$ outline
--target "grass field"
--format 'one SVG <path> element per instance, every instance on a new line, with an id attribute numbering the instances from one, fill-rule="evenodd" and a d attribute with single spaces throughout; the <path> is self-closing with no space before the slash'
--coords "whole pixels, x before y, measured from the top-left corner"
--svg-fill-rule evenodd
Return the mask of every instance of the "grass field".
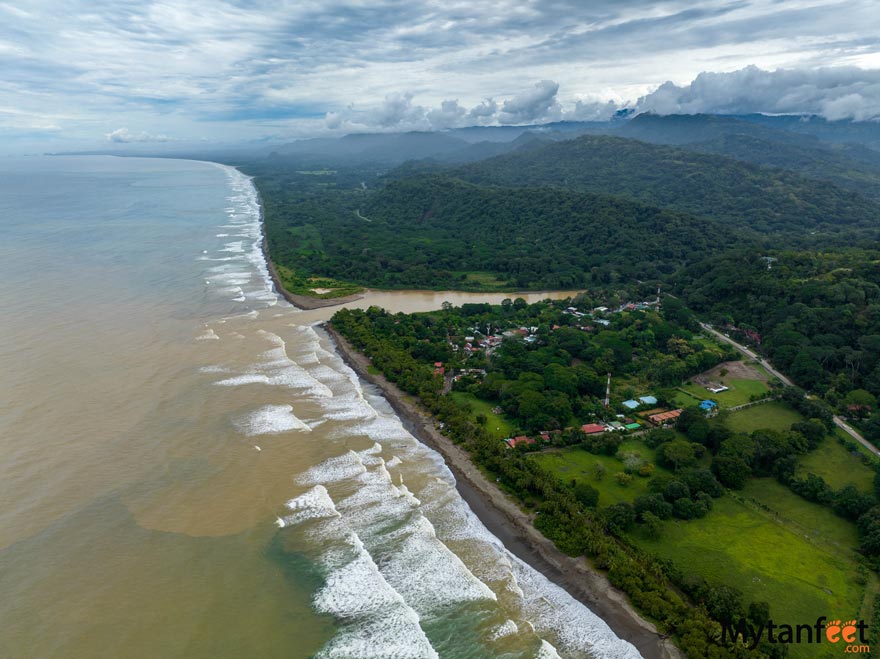
<path id="1" fill-rule="evenodd" d="M 800 414 L 783 403 L 773 401 L 752 406 L 732 413 L 725 418 L 725 423 L 732 431 L 748 433 L 760 429 L 788 430 L 793 423 L 804 420 Z"/>
<path id="2" fill-rule="evenodd" d="M 617 482 L 615 475 L 624 471 L 624 464 L 614 456 L 595 455 L 579 448 L 575 447 L 533 454 L 531 458 L 538 461 L 544 467 L 552 471 L 564 482 L 569 482 L 573 479 L 587 482 L 600 492 L 599 507 L 605 507 L 621 501 L 630 501 L 647 492 L 647 478 L 634 475 L 632 481 L 624 486 Z M 638 439 L 628 439 L 621 444 L 620 451 L 637 453 L 648 462 L 654 462 L 655 458 L 654 450 L 649 448 Z M 606 475 L 600 480 L 596 478 L 596 466 L 598 462 L 606 468 Z M 655 473 L 664 472 L 663 468 L 655 467 Z"/>
<path id="3" fill-rule="evenodd" d="M 465 276 L 464 282 L 468 285 L 475 286 L 486 289 L 505 289 L 508 285 L 506 280 L 498 277 L 496 274 L 489 272 L 458 272 L 456 274 Z"/>
<path id="4" fill-rule="evenodd" d="M 874 470 L 864 464 L 859 456 L 853 454 L 833 437 L 829 436 L 825 438 L 818 448 L 800 459 L 798 465 L 797 476 L 804 476 L 810 472 L 822 477 L 831 487 L 837 490 L 849 484 L 853 484 L 862 492 L 869 493 L 873 491 Z"/>
<path id="5" fill-rule="evenodd" d="M 797 495 L 773 478 L 755 478 L 748 481 L 745 487 L 739 494 L 745 498 L 753 500 L 777 514 L 780 522 L 814 542 L 839 552 L 850 551 L 859 544 L 857 528 L 853 523 L 836 515 L 829 507 L 810 502 Z"/>
<path id="6" fill-rule="evenodd" d="M 473 418 L 480 414 L 484 414 L 486 418 L 486 422 L 483 426 L 491 436 L 500 440 L 512 436 L 516 430 L 515 426 L 505 418 L 492 412 L 493 405 L 477 398 L 471 394 L 463 392 L 452 392 L 451 395 L 456 402 L 469 405 L 472 410 Z"/>
<path id="7" fill-rule="evenodd" d="M 814 541 L 774 520 L 772 515 L 726 495 L 715 501 L 714 509 L 703 519 L 686 522 L 672 521 L 663 523 L 663 536 L 658 540 L 651 540 L 636 533 L 633 538 L 639 546 L 672 562 L 685 572 L 699 575 L 714 583 L 728 583 L 742 590 L 746 602 L 759 600 L 770 602 L 773 621 L 796 623 L 813 621 L 819 616 L 859 616 L 865 589 L 859 582 L 858 567 L 850 552 L 839 551 Z M 790 657 L 817 657 L 816 646 L 792 645 Z"/>
<path id="8" fill-rule="evenodd" d="M 362 287 L 332 279 L 326 278 L 307 277 L 283 265 L 275 264 L 276 271 L 285 289 L 291 293 L 321 299 L 327 299 L 346 296 L 361 292 Z M 316 290 L 326 291 L 318 294 Z"/>
<path id="9" fill-rule="evenodd" d="M 681 388 L 690 393 L 693 397 L 688 396 L 681 391 L 676 398 L 677 404 L 693 405 L 708 398 L 717 401 L 722 409 L 737 406 L 750 402 L 753 395 L 760 395 L 770 390 L 762 380 L 725 378 L 723 383 L 731 389 L 717 394 L 710 393 L 705 387 L 691 383 L 684 384 Z"/>

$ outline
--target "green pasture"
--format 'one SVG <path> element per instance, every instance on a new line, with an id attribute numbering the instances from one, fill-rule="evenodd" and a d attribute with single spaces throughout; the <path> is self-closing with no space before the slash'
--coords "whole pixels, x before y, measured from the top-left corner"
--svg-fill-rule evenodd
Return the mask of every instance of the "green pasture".
<path id="1" fill-rule="evenodd" d="M 464 392 L 452 392 L 451 395 L 456 402 L 470 407 L 472 416 L 476 422 L 476 417 L 480 414 L 485 415 L 486 421 L 483 426 L 491 436 L 500 440 L 510 437 L 516 432 L 516 427 L 505 418 L 492 412 L 494 406 L 490 403 L 477 398 L 471 394 Z"/>
<path id="2" fill-rule="evenodd" d="M 766 601 L 770 603 L 772 619 L 779 622 L 799 623 L 814 620 L 820 616 L 859 617 L 865 587 L 859 583 L 858 567 L 851 551 L 839 550 L 806 535 L 800 528 L 775 518 L 774 514 L 726 495 L 716 501 L 713 510 L 704 518 L 686 522 L 675 520 L 664 522 L 662 536 L 657 540 L 650 540 L 638 531 L 633 534 L 633 540 L 644 549 L 670 561 L 686 574 L 699 575 L 712 583 L 733 585 L 742 592 L 744 601 Z M 792 646 L 791 657 L 816 657 L 815 646 Z"/>
<path id="3" fill-rule="evenodd" d="M 733 412 L 726 417 L 724 422 L 730 429 L 736 432 L 750 433 L 759 429 L 788 430 L 792 424 L 804 419 L 799 413 L 783 403 L 772 401 L 763 403 Z"/>
<path id="4" fill-rule="evenodd" d="M 868 493 L 873 492 L 873 483 L 875 472 L 871 467 L 865 465 L 859 455 L 855 455 L 846 448 L 834 437 L 829 436 L 825 438 L 818 448 L 798 460 L 797 476 L 805 476 L 810 472 L 822 477 L 833 489 L 838 490 L 849 484 L 853 485 L 863 492 Z"/>
<path id="5" fill-rule="evenodd" d="M 563 482 L 569 482 L 573 479 L 588 483 L 599 491 L 599 507 L 604 507 L 623 501 L 630 502 L 639 496 L 647 493 L 647 483 L 649 478 L 633 475 L 632 481 L 626 485 L 620 485 L 616 479 L 616 474 L 624 472 L 623 462 L 614 456 L 596 455 L 578 447 L 572 447 L 533 454 L 529 458 L 536 460 L 545 468 L 551 471 Z M 624 452 L 637 452 L 646 462 L 655 463 L 655 452 L 638 439 L 632 438 L 624 441 L 621 445 L 619 451 Z M 600 480 L 596 476 L 596 463 L 605 466 L 606 473 Z M 655 474 L 666 470 L 655 465 Z"/>
<path id="6" fill-rule="evenodd" d="M 684 384 L 681 388 L 692 396 L 680 391 L 676 399 L 676 403 L 684 405 L 694 405 L 705 399 L 709 399 L 717 401 L 722 409 L 742 405 L 751 401 L 753 396 L 759 396 L 770 390 L 762 380 L 724 378 L 724 384 L 731 389 L 715 394 L 709 391 L 703 386 L 691 383 Z"/>

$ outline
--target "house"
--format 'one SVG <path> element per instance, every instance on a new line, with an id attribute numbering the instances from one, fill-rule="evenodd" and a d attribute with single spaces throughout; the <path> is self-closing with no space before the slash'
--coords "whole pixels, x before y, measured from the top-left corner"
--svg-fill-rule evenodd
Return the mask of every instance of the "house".
<path id="1" fill-rule="evenodd" d="M 586 424 L 581 427 L 582 432 L 586 434 L 595 434 L 600 433 L 605 431 L 605 426 L 601 424 L 594 423 L 592 424 Z"/>
<path id="2" fill-rule="evenodd" d="M 634 423 L 629 423 L 624 426 L 628 430 L 638 430 L 641 428 L 640 424 L 633 422 Z"/>
<path id="3" fill-rule="evenodd" d="M 641 403 L 638 401 L 631 399 L 629 400 L 623 401 L 622 405 L 627 408 L 631 410 L 636 409 Z"/>
<path id="4" fill-rule="evenodd" d="M 648 396 L 643 396 L 638 399 L 641 404 L 650 405 L 656 405 L 658 402 L 657 398 L 651 395 L 646 395 Z"/>
<path id="5" fill-rule="evenodd" d="M 442 362 L 435 362 L 434 365 L 434 371 L 433 371 L 435 375 L 444 375 L 445 373 L 445 369 Z"/>
<path id="6" fill-rule="evenodd" d="M 678 418 L 682 412 L 682 409 L 673 410 L 654 414 L 648 417 L 648 420 L 655 425 L 661 426 L 673 421 Z"/>
<path id="7" fill-rule="evenodd" d="M 531 445 L 535 444 L 535 440 L 532 438 L 523 435 L 503 440 L 510 448 L 514 448 L 521 444 Z"/>
<path id="8" fill-rule="evenodd" d="M 723 392 L 729 390 L 729 387 L 722 385 L 710 385 L 705 388 L 715 394 Z"/>

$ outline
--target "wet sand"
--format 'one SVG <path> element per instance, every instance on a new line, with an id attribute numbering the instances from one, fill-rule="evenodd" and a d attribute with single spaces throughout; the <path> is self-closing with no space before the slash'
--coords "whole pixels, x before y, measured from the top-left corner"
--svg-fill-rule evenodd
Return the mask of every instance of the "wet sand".
<path id="1" fill-rule="evenodd" d="M 368 373 L 369 359 L 357 351 L 327 323 L 321 327 L 328 335 L 342 358 L 362 379 L 379 387 L 410 433 L 428 446 L 440 453 L 455 477 L 458 491 L 481 521 L 504 545 L 509 551 L 557 584 L 603 619 L 619 637 L 633 644 L 646 659 L 675 659 L 684 655 L 668 640 L 661 638 L 655 627 L 639 615 L 629 603 L 624 593 L 613 587 L 602 574 L 591 568 L 584 558 L 571 558 L 561 552 L 533 526 L 531 517 L 523 511 L 477 469 L 466 452 L 439 431 L 432 417 L 423 410 L 415 400 L 381 375 Z"/>

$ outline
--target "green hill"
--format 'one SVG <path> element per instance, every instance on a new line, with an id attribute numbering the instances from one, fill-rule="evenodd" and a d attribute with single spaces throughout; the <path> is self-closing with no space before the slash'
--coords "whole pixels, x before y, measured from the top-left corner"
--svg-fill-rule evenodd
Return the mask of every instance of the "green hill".
<path id="1" fill-rule="evenodd" d="M 340 211 L 313 216 L 306 213 L 266 214 L 271 244 L 285 242 L 286 248 L 272 252 L 276 261 L 316 274 L 377 287 L 469 288 L 482 286 L 467 273 L 494 273 L 503 286 L 514 288 L 564 288 L 663 277 L 718 250 L 723 245 L 745 240 L 740 234 L 717 222 L 610 197 L 549 187 L 503 188 L 473 184 L 445 176 L 423 175 L 392 181 L 366 198 L 358 213 Z"/>
<path id="2" fill-rule="evenodd" d="M 616 136 L 636 139 L 656 144 L 675 145 L 693 151 L 724 156 L 754 164 L 787 169 L 811 178 L 830 181 L 843 188 L 851 189 L 875 200 L 880 199 L 880 153 L 855 144 L 839 144 L 823 141 L 815 136 L 754 123 L 733 117 L 710 115 L 665 115 L 641 114 L 616 130 Z"/>
<path id="3" fill-rule="evenodd" d="M 618 196 L 655 206 L 715 219 L 739 227 L 749 227 L 761 232 L 784 232 L 794 235 L 843 227 L 873 227 L 880 219 L 880 205 L 828 182 L 818 181 L 788 171 L 764 167 L 721 156 L 615 137 L 587 135 L 574 140 L 554 143 L 538 148 L 510 153 L 459 168 L 454 173 L 463 179 L 480 184 L 518 186 L 553 185 L 573 190 Z"/>

